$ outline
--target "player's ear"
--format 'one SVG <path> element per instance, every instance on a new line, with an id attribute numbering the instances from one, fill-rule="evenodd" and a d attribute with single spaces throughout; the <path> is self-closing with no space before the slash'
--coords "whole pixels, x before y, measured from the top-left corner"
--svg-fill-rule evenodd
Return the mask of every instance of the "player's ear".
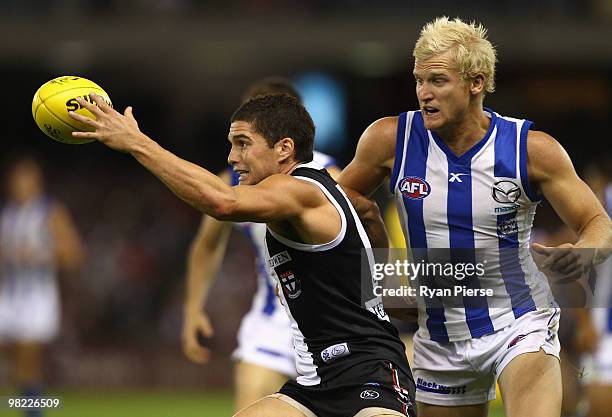
<path id="1" fill-rule="evenodd" d="M 483 93 L 485 88 L 485 82 L 486 80 L 484 74 L 480 73 L 479 73 L 470 80 L 470 93 L 473 95 L 477 95 Z"/>
<path id="2" fill-rule="evenodd" d="M 284 138 L 279 140 L 275 145 L 278 155 L 281 161 L 288 159 L 294 155 L 295 149 L 295 144 L 292 138 Z"/>

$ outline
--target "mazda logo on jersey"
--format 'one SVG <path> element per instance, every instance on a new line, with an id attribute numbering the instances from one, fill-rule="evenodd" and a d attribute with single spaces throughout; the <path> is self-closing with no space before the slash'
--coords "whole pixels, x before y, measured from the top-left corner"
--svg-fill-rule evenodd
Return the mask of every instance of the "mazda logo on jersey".
<path id="1" fill-rule="evenodd" d="M 280 274 L 279 278 L 284 290 L 285 295 L 291 299 L 295 299 L 300 296 L 301 292 L 302 292 L 301 287 L 301 283 L 299 279 L 295 277 L 292 271 L 285 271 Z"/>
<path id="2" fill-rule="evenodd" d="M 492 195 L 495 201 L 499 203 L 506 204 L 511 204 L 517 202 L 521 195 L 521 190 L 519 186 L 513 182 L 506 180 L 496 182 L 493 186 Z"/>
<path id="3" fill-rule="evenodd" d="M 400 191 L 404 197 L 415 200 L 419 200 L 424 198 L 428 196 L 431 190 L 430 186 L 424 179 L 417 177 L 404 177 L 400 182 L 398 186 Z"/>

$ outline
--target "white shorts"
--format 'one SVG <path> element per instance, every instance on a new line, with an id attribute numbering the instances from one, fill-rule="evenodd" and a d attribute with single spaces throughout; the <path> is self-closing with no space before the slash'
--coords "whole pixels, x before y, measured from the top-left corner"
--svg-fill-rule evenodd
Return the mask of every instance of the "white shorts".
<path id="1" fill-rule="evenodd" d="M 56 285 L 39 285 L 28 292 L 15 295 L 4 291 L 0 291 L 0 344 L 24 342 L 48 343 L 58 334 L 60 325 L 60 304 L 58 291 Z"/>
<path id="2" fill-rule="evenodd" d="M 599 339 L 597 349 L 594 354 L 586 356 L 583 362 L 584 364 L 584 382 L 587 384 L 595 384 L 612 385 L 612 334 L 608 333 Z"/>
<path id="3" fill-rule="evenodd" d="M 414 358 L 412 370 L 416 386 L 416 400 L 428 404 L 448 406 L 483 404 L 496 398 L 495 390 L 497 378 L 512 359 L 523 353 L 536 352 L 540 350 L 559 358 L 560 347 L 557 333 L 560 313 L 558 309 L 543 309 L 525 314 L 510 325 L 491 334 L 477 338 L 453 342 L 441 343 L 420 337 L 418 331 L 414 338 Z"/>
<path id="4" fill-rule="evenodd" d="M 297 377 L 292 333 L 289 325 L 289 321 L 284 310 L 280 310 L 271 316 L 255 311 L 251 311 L 245 315 L 241 323 L 238 334 L 238 346 L 231 357 L 235 360 L 258 365 L 270 369 L 292 378 Z"/>

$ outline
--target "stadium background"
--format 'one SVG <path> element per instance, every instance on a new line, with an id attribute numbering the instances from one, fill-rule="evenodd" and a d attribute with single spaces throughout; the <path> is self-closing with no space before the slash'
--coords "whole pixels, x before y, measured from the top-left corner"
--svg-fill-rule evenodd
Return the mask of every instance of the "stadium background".
<path id="1" fill-rule="evenodd" d="M 221 1 L 169 0 L 80 1 L 76 0 L 7 0 L 0 2 L 0 74 L 3 94 L 2 111 L 3 161 L 22 149 L 36 153 L 44 163 L 49 193 L 67 204 L 87 245 L 88 261 L 79 276 L 62 277 L 64 318 L 60 336 L 50 349 L 47 367 L 49 390 L 64 397 L 64 409 L 49 416 L 230 416 L 231 353 L 239 320 L 248 307 L 255 283 L 247 241 L 237 233 L 207 308 L 216 330 L 213 361 L 205 367 L 196 366 L 183 357 L 180 342 L 185 254 L 199 222 L 199 214 L 183 203 L 128 156 L 111 151 L 98 144 L 70 146 L 54 142 L 39 131 L 31 118 L 30 103 L 34 91 L 44 82 L 59 75 L 79 75 L 96 81 L 108 92 L 118 110 L 131 105 L 143 131 L 180 156 L 217 172 L 225 166 L 228 120 L 246 86 L 259 77 L 275 74 L 291 77 L 304 89 L 311 111 L 322 107 L 332 116 L 328 143 L 320 136 L 317 143 L 344 163 L 349 162 L 360 132 L 375 119 L 415 108 L 411 51 L 422 24 L 441 14 L 483 22 L 498 50 L 497 91 L 486 98 L 485 104 L 499 113 L 534 120 L 537 127 L 555 136 L 567 149 L 579 170 L 600 156 L 609 156 L 612 108 L 612 0 L 464 1 L 263 0 Z M 537 219 L 542 230 L 553 230 L 558 222 L 545 202 Z M 9 394 L 7 361 L 0 356 L 0 392 Z M 376 197 L 385 205 L 383 193 Z"/>

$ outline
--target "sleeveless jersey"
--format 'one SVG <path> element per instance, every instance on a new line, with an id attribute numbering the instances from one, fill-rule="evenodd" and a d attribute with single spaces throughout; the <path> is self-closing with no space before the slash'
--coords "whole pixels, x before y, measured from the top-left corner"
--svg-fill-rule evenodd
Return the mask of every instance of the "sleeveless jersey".
<path id="1" fill-rule="evenodd" d="M 391 361 L 408 373 L 409 369 L 402 344 L 398 337 L 397 331 L 390 323 L 379 298 L 373 298 L 371 273 L 372 260 L 369 256 L 361 257 L 362 250 L 371 247 L 367 235 L 353 207 L 342 190 L 325 170 L 311 162 L 297 167 L 291 175 L 301 180 L 310 182 L 320 188 L 341 216 L 341 231 L 335 239 L 325 244 L 313 245 L 295 242 L 277 234 L 268 228 L 266 239 L 269 256 L 269 265 L 275 271 L 281 287 L 280 296 L 291 321 L 296 355 L 297 383 L 311 386 L 325 383 L 341 373 L 361 362 L 374 359 Z M 362 266 L 367 273 L 362 294 L 369 294 L 371 299 L 362 298 L 361 271 Z"/>
<path id="2" fill-rule="evenodd" d="M 13 297 L 25 296 L 33 291 L 37 291 L 47 287 L 55 287 L 55 273 L 53 240 L 48 225 L 48 221 L 51 205 L 48 199 L 41 197 L 22 205 L 10 203 L 4 207 L 0 216 L 0 255 L 2 259 L 2 275 L 0 279 L 0 292 Z M 24 262 L 19 260 L 25 250 L 28 254 L 29 262 Z"/>
<path id="3" fill-rule="evenodd" d="M 424 259 L 422 253 L 434 252 L 429 249 L 445 249 L 451 254 L 461 252 L 463 261 L 467 255 L 472 263 L 486 265 L 484 276 L 462 284 L 475 290 L 493 289 L 494 296 L 458 296 L 458 304 L 449 307 L 447 300 L 434 300 L 430 297 L 418 297 L 419 309 L 419 333 L 423 337 L 442 342 L 464 340 L 492 333 L 508 325 L 524 314 L 540 307 L 551 307 L 555 305 L 545 275 L 537 269 L 529 251 L 530 233 L 539 197 L 531 190 L 527 173 L 527 134 L 532 122 L 501 116 L 486 108 L 486 114 L 492 120 L 485 137 L 458 158 L 436 133 L 425 129 L 421 112 L 409 112 L 399 115 L 395 160 L 390 186 L 395 198 L 408 250 L 415 260 Z"/>
<path id="4" fill-rule="evenodd" d="M 266 228 L 265 224 L 260 223 L 242 222 L 234 225 L 246 234 L 249 238 L 256 252 L 255 263 L 255 268 L 257 279 L 257 286 L 250 311 L 265 315 L 269 318 L 282 322 L 288 322 L 285 312 L 279 302 L 275 292 L 276 280 L 271 274 L 275 274 L 267 266 L 267 261 L 265 243 Z M 313 161 L 325 168 L 338 165 L 334 158 L 326 154 L 314 150 L 313 155 Z M 238 185 L 238 181 L 239 175 L 234 172 L 230 169 L 232 176 L 231 186 Z"/>

